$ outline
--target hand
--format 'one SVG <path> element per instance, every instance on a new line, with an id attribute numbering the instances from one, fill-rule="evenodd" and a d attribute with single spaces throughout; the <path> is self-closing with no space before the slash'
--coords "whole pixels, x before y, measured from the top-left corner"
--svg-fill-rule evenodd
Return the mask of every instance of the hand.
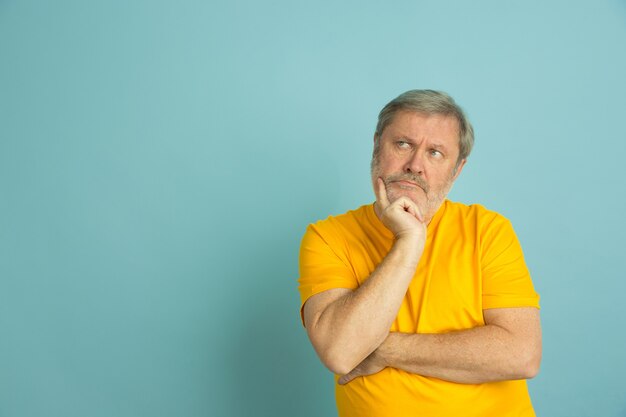
<path id="1" fill-rule="evenodd" d="M 365 359 L 351 371 L 347 374 L 344 375 L 339 378 L 338 382 L 340 385 L 344 385 L 348 383 L 354 379 L 358 377 L 371 375 L 379 372 L 386 367 L 382 362 L 375 351 Z"/>
<path id="2" fill-rule="evenodd" d="M 394 235 L 397 239 L 409 237 L 410 239 L 425 242 L 426 234 L 426 225 L 422 214 L 418 206 L 410 198 L 402 196 L 392 203 L 389 202 L 385 184 L 382 178 L 378 178 L 376 192 L 378 213 L 380 218 L 383 223 Z"/>

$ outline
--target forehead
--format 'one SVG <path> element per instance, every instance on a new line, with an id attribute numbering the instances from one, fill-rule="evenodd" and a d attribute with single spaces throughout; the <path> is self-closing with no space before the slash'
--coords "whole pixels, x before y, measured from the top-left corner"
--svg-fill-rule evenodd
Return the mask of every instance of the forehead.
<path id="1" fill-rule="evenodd" d="M 387 125 L 382 133 L 382 137 L 389 136 L 403 136 L 408 138 L 417 140 L 428 139 L 436 139 L 448 142 L 455 142 L 458 144 L 460 133 L 459 123 L 455 116 L 436 113 L 423 113 L 411 111 L 400 111 L 394 115 L 389 125 Z"/>

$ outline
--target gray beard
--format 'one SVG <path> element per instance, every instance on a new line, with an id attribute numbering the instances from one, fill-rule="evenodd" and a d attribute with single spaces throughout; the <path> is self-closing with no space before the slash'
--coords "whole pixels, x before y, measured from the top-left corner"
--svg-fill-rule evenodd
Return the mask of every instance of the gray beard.
<path id="1" fill-rule="evenodd" d="M 422 177 L 414 174 L 408 173 L 393 174 L 382 178 L 387 188 L 393 181 L 405 180 L 416 183 L 424 192 L 426 196 L 426 202 L 424 206 L 415 201 L 425 218 L 429 221 L 436 213 L 447 196 L 452 186 L 452 179 L 454 172 L 443 187 L 437 192 L 433 191 L 428 185 Z M 375 149 L 371 164 L 371 175 L 373 179 L 381 177 L 380 172 L 379 158 Z M 388 192 L 388 197 L 390 204 L 401 196 Z"/>

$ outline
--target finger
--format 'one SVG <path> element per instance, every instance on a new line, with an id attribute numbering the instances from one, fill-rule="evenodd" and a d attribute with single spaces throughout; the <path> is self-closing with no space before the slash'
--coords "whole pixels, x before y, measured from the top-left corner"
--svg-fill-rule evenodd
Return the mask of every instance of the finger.
<path id="1" fill-rule="evenodd" d="M 398 205 L 405 211 L 417 218 L 420 222 L 424 223 L 424 220 L 419 207 L 414 201 L 407 197 L 402 196 L 398 200 L 394 201 L 393 205 Z"/>
<path id="2" fill-rule="evenodd" d="M 377 178 L 376 196 L 382 207 L 382 208 L 386 208 L 389 204 L 385 183 L 381 177 Z"/>
<path id="3" fill-rule="evenodd" d="M 352 371 L 349 373 L 339 378 L 338 383 L 340 385 L 344 385 L 348 383 L 354 379 L 355 377 Z"/>
<path id="4" fill-rule="evenodd" d="M 421 222 L 423 223 L 424 219 L 420 209 L 414 202 L 409 200 L 407 204 L 405 207 L 406 211 L 407 211 L 415 217 Z"/>

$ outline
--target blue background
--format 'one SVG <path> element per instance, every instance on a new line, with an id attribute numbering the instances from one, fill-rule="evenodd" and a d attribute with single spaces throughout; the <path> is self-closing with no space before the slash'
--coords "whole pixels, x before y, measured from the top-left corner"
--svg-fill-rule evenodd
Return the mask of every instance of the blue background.
<path id="1" fill-rule="evenodd" d="M 466 109 L 478 133 L 475 149 L 449 198 L 467 203 L 478 202 L 512 219 L 542 300 L 544 355 L 540 376 L 528 383 L 538 416 L 626 416 L 626 361 L 624 245 L 626 205 L 623 162 L 626 151 L 626 4 L 625 0 L 478 2 L 402 1 L 393 2 L 189 1 L 19 1 L 0 0 L 0 416 L 334 416 L 333 378 L 318 361 L 298 320 L 297 255 L 301 236 L 308 223 L 374 201 L 368 177 L 372 137 L 378 111 L 389 100 L 409 88 L 432 88 L 447 91 Z"/>

